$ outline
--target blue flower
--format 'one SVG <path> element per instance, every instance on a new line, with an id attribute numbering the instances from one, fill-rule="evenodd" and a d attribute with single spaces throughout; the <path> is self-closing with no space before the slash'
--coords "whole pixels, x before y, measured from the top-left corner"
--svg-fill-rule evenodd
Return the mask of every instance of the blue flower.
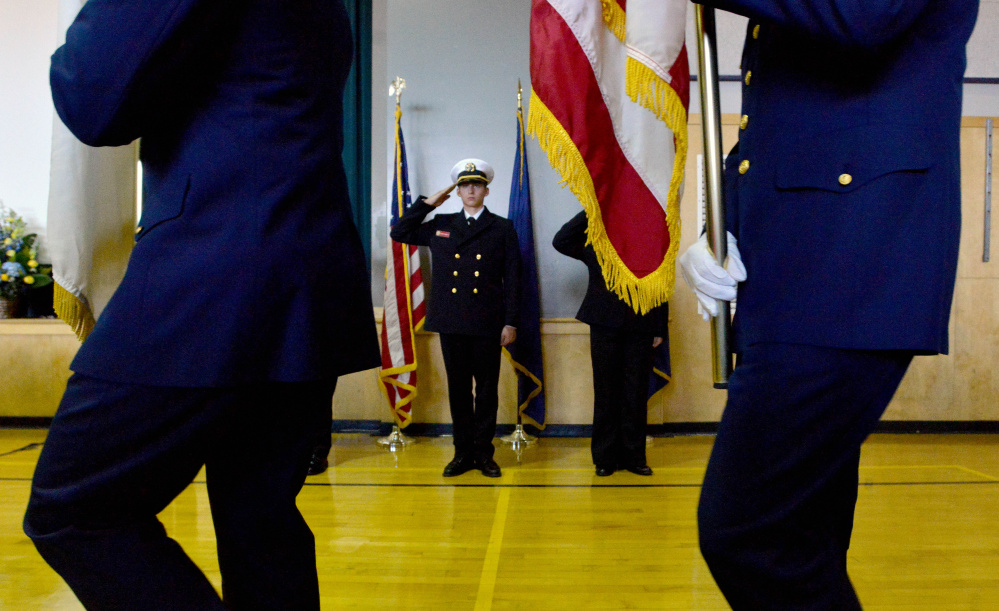
<path id="1" fill-rule="evenodd" d="M 18 278 L 22 276 L 26 273 L 24 267 L 20 263 L 14 262 L 4 262 L 0 267 L 5 274 L 13 278 Z"/>

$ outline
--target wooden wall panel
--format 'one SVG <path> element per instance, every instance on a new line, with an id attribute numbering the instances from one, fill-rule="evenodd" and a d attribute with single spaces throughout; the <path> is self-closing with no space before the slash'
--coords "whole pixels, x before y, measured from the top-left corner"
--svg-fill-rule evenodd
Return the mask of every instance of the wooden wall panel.
<path id="1" fill-rule="evenodd" d="M 984 118 L 965 118 L 962 126 L 963 226 L 958 280 L 951 322 L 951 355 L 916 358 L 885 417 L 890 420 L 999 420 L 999 252 L 995 252 L 990 263 L 982 262 L 985 153 Z M 58 405 L 78 342 L 61 321 L 0 321 L 0 373 L 4 382 L 0 395 L 0 416 L 51 416 Z M 673 380 L 650 404 L 650 423 L 717 422 L 727 394 L 712 387 L 709 326 L 697 316 L 696 301 L 677 274 L 677 287 L 670 305 L 670 334 Z M 546 403 L 549 424 L 588 424 L 592 422 L 592 384 L 588 326 L 571 319 L 551 319 L 542 324 Z M 446 382 L 437 334 L 418 333 L 417 354 L 420 365 L 419 395 L 414 404 L 415 423 L 450 423 Z M 374 369 L 342 377 L 333 402 L 334 418 L 344 420 L 392 420 Z M 686 184 L 681 206 L 680 253 L 695 240 L 699 233 L 697 169 L 697 155 L 701 153 L 699 116 L 691 116 Z M 508 424 L 516 421 L 516 380 L 512 369 L 504 358 L 501 372 L 499 422 Z M 737 137 L 737 115 L 722 117 L 726 151 Z M 993 193 L 999 192 L 999 166 L 993 154 Z M 994 252 L 999 250 L 999 232 L 993 223 L 991 238 Z"/>

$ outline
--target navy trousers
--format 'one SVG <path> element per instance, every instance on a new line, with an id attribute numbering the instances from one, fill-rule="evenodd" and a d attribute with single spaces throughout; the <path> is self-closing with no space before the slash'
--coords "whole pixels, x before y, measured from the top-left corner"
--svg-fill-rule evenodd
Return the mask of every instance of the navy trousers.
<path id="1" fill-rule="evenodd" d="M 857 351 L 799 345 L 757 344 L 744 351 L 730 379 L 728 401 L 722 417 L 702 488 L 698 516 L 701 551 L 718 585 L 734 610 L 849 610 L 861 608 L 847 574 L 846 565 L 857 495 L 860 446 L 873 430 L 897 388 L 911 360 L 913 353 L 900 351 Z"/>
<path id="2" fill-rule="evenodd" d="M 493 439 L 495 435 L 498 409 L 498 387 L 501 355 L 500 336 L 477 336 L 441 333 L 439 337 L 446 371 L 449 396 L 449 403 L 453 426 L 453 439 L 456 456 L 471 456 L 476 460 L 492 459 L 494 452 Z"/>
<path id="3" fill-rule="evenodd" d="M 314 537 L 294 503 L 305 479 L 316 429 L 329 409 L 335 381 L 310 383 L 270 383 L 234 388 L 179 388 L 119 384 L 73 375 L 52 424 L 36 468 L 23 528 L 45 560 L 63 577 L 86 608 L 96 610 L 319 609 Z M 206 469 L 207 490 L 215 529 L 224 603 L 199 569 L 167 534 L 156 516 L 194 480 L 203 465 Z"/>
<path id="4" fill-rule="evenodd" d="M 613 469 L 646 466 L 646 437 L 648 390 L 653 361 L 653 333 L 647 329 L 637 329 L 627 325 L 617 328 L 590 324 L 590 339 L 594 394 L 594 408 L 591 450 L 593 462 L 596 466 Z"/>

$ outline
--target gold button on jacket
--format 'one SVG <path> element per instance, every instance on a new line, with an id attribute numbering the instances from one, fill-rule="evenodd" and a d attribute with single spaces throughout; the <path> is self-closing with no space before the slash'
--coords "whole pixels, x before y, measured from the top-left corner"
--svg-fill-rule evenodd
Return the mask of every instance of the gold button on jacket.
<path id="1" fill-rule="evenodd" d="M 850 174 L 844 173 L 839 176 L 838 180 L 841 185 L 844 186 L 851 184 L 853 178 Z"/>
<path id="2" fill-rule="evenodd" d="M 749 120 L 749 116 L 747 115 L 742 115 L 741 119 L 740 120 L 740 128 L 741 130 L 745 130 L 747 128 Z"/>
<path id="3" fill-rule="evenodd" d="M 746 174 L 748 171 L 750 166 L 750 162 L 747 160 L 743 160 L 740 164 L 738 169 L 740 174 Z"/>

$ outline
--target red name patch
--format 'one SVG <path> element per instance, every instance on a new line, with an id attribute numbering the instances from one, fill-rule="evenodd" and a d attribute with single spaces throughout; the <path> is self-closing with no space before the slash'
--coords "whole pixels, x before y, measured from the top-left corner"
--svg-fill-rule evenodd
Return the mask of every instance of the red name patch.
<path id="1" fill-rule="evenodd" d="M 438 230 L 436 232 L 436 236 L 438 237 L 449 238 L 450 236 L 450 232 Z"/>

